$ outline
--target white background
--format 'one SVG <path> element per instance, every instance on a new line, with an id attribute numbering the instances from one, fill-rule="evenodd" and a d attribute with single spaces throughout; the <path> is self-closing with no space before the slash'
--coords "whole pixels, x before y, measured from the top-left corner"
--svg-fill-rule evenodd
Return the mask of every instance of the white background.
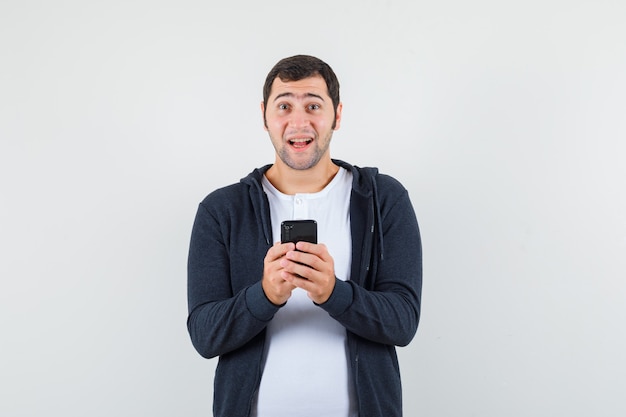
<path id="1" fill-rule="evenodd" d="M 415 340 L 400 352 L 407 416 L 625 416 L 626 284 L 626 4 L 622 0 L 428 1 L 366 0 L 302 2 L 254 1 L 129 0 L 87 1 L 0 0 L 0 416 L 165 416 L 210 415 L 214 361 L 202 359 L 192 348 L 186 330 L 186 260 L 190 230 L 198 203 L 211 189 L 237 181 L 255 167 L 273 161 L 273 150 L 263 129 L 259 106 L 264 77 L 277 60 L 297 53 L 315 54 L 333 66 L 342 84 L 344 120 L 332 143 L 333 156 L 361 166 L 373 165 L 401 180 L 409 191 L 421 225 L 424 249 L 423 317 Z"/>

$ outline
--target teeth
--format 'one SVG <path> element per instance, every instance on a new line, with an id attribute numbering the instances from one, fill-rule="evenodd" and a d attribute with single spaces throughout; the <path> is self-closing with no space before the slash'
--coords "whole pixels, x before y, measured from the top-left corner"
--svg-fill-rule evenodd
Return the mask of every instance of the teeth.
<path id="1" fill-rule="evenodd" d="M 297 149 L 303 149 L 307 147 L 312 141 L 312 139 L 304 139 L 301 138 L 297 139 L 289 140 L 289 145 Z"/>

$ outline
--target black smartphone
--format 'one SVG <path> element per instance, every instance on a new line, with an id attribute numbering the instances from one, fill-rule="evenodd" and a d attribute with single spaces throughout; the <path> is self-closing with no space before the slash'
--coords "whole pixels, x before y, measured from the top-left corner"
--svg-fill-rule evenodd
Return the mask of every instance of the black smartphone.
<path id="1" fill-rule="evenodd" d="M 317 224 L 315 220 L 288 220 L 281 223 L 281 243 L 291 242 L 296 243 L 300 241 L 304 241 L 317 244 Z"/>

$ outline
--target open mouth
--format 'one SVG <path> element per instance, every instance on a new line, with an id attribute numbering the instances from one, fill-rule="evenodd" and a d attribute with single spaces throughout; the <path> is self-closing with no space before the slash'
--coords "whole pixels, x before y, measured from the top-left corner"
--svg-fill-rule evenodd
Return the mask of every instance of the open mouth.
<path id="1" fill-rule="evenodd" d="M 290 145 L 297 149 L 299 149 L 304 148 L 310 144 L 313 140 L 309 138 L 295 138 L 297 139 L 292 139 L 288 141 Z"/>

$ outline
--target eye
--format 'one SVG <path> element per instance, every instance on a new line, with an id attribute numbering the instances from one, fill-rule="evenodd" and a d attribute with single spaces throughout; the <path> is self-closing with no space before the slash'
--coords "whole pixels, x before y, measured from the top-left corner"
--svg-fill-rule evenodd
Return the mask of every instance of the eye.
<path id="1" fill-rule="evenodd" d="M 309 107 L 309 110 L 319 110 L 321 106 L 318 104 L 311 104 L 307 107 Z"/>
<path id="2" fill-rule="evenodd" d="M 283 104 L 279 104 L 278 107 L 279 110 L 286 110 L 290 107 L 286 104 L 282 103 Z"/>

